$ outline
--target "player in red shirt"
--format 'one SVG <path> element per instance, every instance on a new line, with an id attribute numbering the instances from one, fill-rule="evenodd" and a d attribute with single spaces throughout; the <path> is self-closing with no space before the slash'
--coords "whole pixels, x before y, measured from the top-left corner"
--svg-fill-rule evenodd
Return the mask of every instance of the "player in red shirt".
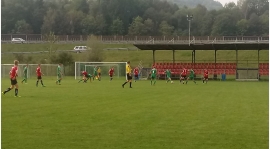
<path id="1" fill-rule="evenodd" d="M 89 78 L 91 83 L 91 80 L 92 75 L 87 73 L 86 71 L 81 71 L 81 72 L 83 76 L 83 78 L 77 83 L 81 83 L 79 82 L 84 81 L 83 83 L 87 83 L 87 80 L 89 80 Z"/>
<path id="2" fill-rule="evenodd" d="M 206 69 L 204 69 L 204 73 L 203 84 L 205 81 L 207 85 L 208 79 L 208 70 Z"/>
<path id="3" fill-rule="evenodd" d="M 182 73 L 179 75 L 181 75 L 180 78 L 180 84 L 181 82 L 182 80 L 184 85 L 186 78 L 187 80 L 187 69 L 183 68 Z M 187 82 L 186 81 L 186 83 L 187 83 Z"/>
<path id="4" fill-rule="evenodd" d="M 108 72 L 110 77 L 110 81 L 112 81 L 114 73 L 114 67 L 112 67 L 108 70 L 110 71 Z"/>
<path id="5" fill-rule="evenodd" d="M 6 91 L 2 92 L 3 96 L 5 94 L 14 88 L 15 85 L 15 97 L 21 97 L 19 96 L 18 95 L 18 87 L 19 89 L 18 84 L 16 78 L 18 76 L 17 72 L 18 74 L 18 67 L 19 61 L 17 60 L 14 61 L 14 66 L 12 67 L 10 72 L 9 73 L 11 82 L 11 86 L 5 90 Z"/>
<path id="6" fill-rule="evenodd" d="M 42 64 L 38 64 L 38 66 L 36 70 L 37 78 L 36 87 L 38 87 L 39 80 L 40 80 L 43 87 L 45 87 L 44 83 L 43 85 L 42 77 L 40 76 L 44 75 L 41 70 L 40 65 Z"/>
<path id="7" fill-rule="evenodd" d="M 133 71 L 135 77 L 135 81 L 136 83 L 136 79 L 137 81 L 138 79 L 139 70 L 137 66 Z"/>

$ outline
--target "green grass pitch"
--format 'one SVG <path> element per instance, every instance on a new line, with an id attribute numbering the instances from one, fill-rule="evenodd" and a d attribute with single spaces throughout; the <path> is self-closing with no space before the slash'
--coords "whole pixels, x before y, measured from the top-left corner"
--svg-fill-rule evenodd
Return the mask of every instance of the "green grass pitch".
<path id="1" fill-rule="evenodd" d="M 268 100 L 269 82 L 233 82 L 209 81 L 207 85 L 199 81 L 197 86 L 190 81 L 186 86 L 176 81 L 172 84 L 166 84 L 164 80 L 158 80 L 155 86 L 151 86 L 149 81 L 142 81 L 134 82 L 131 90 L 128 84 L 123 89 L 120 85 L 124 82 L 124 78 L 116 79 L 109 83 L 109 78 L 102 78 L 102 81 L 97 81 L 85 83 L 79 83 L 71 77 L 64 78 L 61 85 L 55 85 L 55 78 L 43 76 L 46 87 L 35 87 L 35 79 L 28 80 L 28 84 L 19 84 L 19 94 L 22 98 L 14 98 L 14 89 L 1 97 L 2 103 L 2 149 L 83 149 L 119 149 L 123 148 L 134 149 L 248 149 L 269 149 Z M 10 83 L 9 78 L 2 78 L 2 91 L 9 87 Z"/>

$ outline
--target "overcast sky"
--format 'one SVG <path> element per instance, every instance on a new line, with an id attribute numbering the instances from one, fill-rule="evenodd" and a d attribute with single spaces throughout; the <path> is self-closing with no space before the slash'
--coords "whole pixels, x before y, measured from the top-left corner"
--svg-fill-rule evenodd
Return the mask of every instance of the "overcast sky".
<path id="1" fill-rule="evenodd" d="M 215 0 L 218 1 L 224 6 L 226 3 L 233 2 L 236 4 L 237 4 L 237 0 Z"/>

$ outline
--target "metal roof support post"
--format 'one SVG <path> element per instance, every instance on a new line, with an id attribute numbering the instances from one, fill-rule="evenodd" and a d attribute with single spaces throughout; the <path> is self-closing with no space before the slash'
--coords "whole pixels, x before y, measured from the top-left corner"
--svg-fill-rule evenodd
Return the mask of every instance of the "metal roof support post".
<path id="1" fill-rule="evenodd" d="M 236 44 L 235 43 L 236 53 L 236 68 L 238 68 L 238 49 Z"/>
<path id="2" fill-rule="evenodd" d="M 260 49 L 258 49 L 258 70 L 259 68 L 259 55 Z"/>
<path id="3" fill-rule="evenodd" d="M 155 62 L 155 50 L 153 50 L 153 65 Z"/>
<path id="4" fill-rule="evenodd" d="M 195 49 L 193 49 L 193 54 L 194 52 L 193 56 L 194 56 L 193 60 L 194 62 L 192 63 L 195 63 Z"/>
<path id="5" fill-rule="evenodd" d="M 236 71 L 237 69 L 238 67 L 238 50 L 236 48 Z M 236 79 L 238 79 L 238 72 L 237 70 L 236 72 Z"/>
<path id="6" fill-rule="evenodd" d="M 175 62 L 175 50 L 173 50 L 173 66 Z"/>
<path id="7" fill-rule="evenodd" d="M 217 50 L 216 49 L 214 50 L 215 54 L 214 60 L 215 62 L 215 70 L 216 68 L 216 54 Z"/>
<path id="8" fill-rule="evenodd" d="M 192 65 L 193 63 L 193 50 L 192 52 Z"/>

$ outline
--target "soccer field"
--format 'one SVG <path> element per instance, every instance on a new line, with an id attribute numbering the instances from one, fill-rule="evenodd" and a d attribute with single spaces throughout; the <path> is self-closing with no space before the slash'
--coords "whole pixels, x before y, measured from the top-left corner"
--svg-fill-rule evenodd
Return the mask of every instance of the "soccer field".
<path id="1" fill-rule="evenodd" d="M 47 87 L 35 86 L 36 79 L 29 79 L 27 84 L 19 84 L 19 94 L 22 98 L 15 98 L 13 90 L 2 96 L 2 149 L 79 149 L 84 148 L 90 149 L 119 149 L 123 148 L 134 149 L 238 149 L 269 149 L 268 101 L 269 82 L 233 82 L 209 81 L 207 85 L 199 81 L 196 86 L 191 80 L 186 86 L 176 81 L 172 84 L 166 84 L 164 80 L 158 80 L 155 86 L 151 86 L 149 81 L 143 81 L 133 82 L 133 88 L 129 89 L 129 83 L 123 89 L 120 85 L 124 82 L 124 78 L 109 82 L 109 78 L 104 78 L 100 81 L 80 83 L 72 78 L 64 78 L 61 85 L 55 85 L 55 79 L 44 76 L 44 83 Z M 8 78 L 2 79 L 2 92 L 11 84 Z"/>

